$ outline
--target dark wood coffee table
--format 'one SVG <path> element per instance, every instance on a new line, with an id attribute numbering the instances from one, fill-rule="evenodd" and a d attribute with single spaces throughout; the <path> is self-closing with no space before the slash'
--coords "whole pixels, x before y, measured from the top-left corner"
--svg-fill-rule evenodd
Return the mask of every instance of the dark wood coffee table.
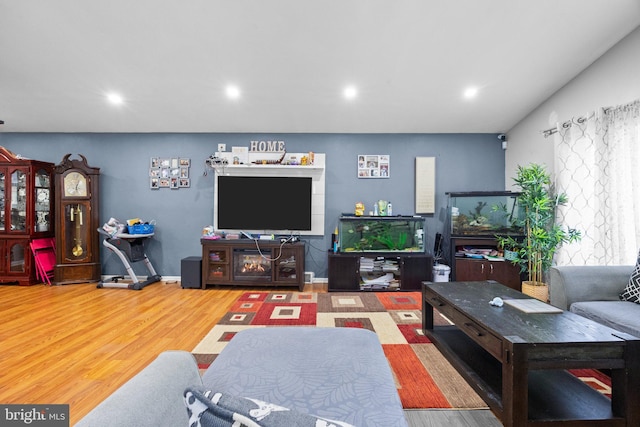
<path id="1" fill-rule="evenodd" d="M 507 304 L 499 308 L 488 304 L 495 297 L 510 299 L 531 299 L 526 295 L 493 281 L 423 283 L 423 328 L 426 334 L 483 399 L 505 426 L 574 426 L 640 426 L 640 339 L 566 311 L 555 313 L 528 313 Z M 608 399 L 565 370 L 591 368 L 610 370 L 612 381 L 612 398 Z M 433 316 L 434 308 L 453 322 L 453 326 L 434 326 Z"/>

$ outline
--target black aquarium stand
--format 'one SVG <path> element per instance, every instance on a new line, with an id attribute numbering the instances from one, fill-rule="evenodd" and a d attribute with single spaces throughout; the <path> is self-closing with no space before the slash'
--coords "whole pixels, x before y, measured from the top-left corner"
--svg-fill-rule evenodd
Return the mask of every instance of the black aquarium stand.
<path id="1" fill-rule="evenodd" d="M 374 259 L 395 263 L 399 269 L 394 274 L 400 281 L 399 288 L 387 290 L 414 291 L 419 291 L 423 281 L 431 281 L 433 272 L 433 257 L 423 252 L 404 253 L 398 252 L 368 252 L 357 251 L 351 252 L 328 253 L 328 291 L 358 291 L 365 290 L 384 291 L 384 289 L 365 289 L 361 288 L 362 264 L 361 258 Z"/>

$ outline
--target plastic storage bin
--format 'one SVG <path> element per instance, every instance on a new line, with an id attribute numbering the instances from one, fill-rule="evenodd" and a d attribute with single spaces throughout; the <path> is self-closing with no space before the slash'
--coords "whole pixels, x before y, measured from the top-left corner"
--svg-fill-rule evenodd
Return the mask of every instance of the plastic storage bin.
<path id="1" fill-rule="evenodd" d="M 152 224 L 136 224 L 134 225 L 129 225 L 127 226 L 129 235 L 130 234 L 150 234 L 154 233 L 154 228 L 156 227 Z"/>
<path id="2" fill-rule="evenodd" d="M 449 266 L 442 264 L 435 264 L 433 267 L 433 282 L 448 282 L 450 277 L 451 268 Z"/>

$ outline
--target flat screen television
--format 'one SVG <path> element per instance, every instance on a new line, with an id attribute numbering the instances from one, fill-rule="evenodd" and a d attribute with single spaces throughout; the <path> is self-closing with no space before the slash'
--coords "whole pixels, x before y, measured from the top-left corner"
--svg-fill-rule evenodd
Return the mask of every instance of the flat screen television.
<path id="1" fill-rule="evenodd" d="M 312 227 L 312 177 L 240 176 L 230 176 L 220 175 L 217 180 L 217 229 L 222 230 L 253 231 L 310 231 Z"/>

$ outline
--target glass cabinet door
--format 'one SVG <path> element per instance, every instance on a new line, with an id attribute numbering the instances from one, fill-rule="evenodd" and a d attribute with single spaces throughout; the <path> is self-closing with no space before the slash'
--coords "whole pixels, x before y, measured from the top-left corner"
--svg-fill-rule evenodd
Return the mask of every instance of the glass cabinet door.
<path id="1" fill-rule="evenodd" d="M 10 219 L 11 231 L 26 231 L 27 205 L 27 176 L 25 172 L 21 170 L 15 170 L 11 175 L 11 215 Z"/>
<path id="2" fill-rule="evenodd" d="M 65 259 L 78 262 L 85 260 L 89 255 L 88 250 L 90 247 L 90 239 L 88 227 L 89 221 L 89 205 L 87 201 L 82 201 L 75 203 L 68 203 L 64 205 L 63 210 L 66 221 L 63 252 Z"/>
<path id="3" fill-rule="evenodd" d="M 228 281 L 230 277 L 229 260 L 229 248 L 213 248 L 207 247 L 206 253 L 207 255 L 204 261 L 206 266 L 206 280 L 213 281 Z"/>
<path id="4" fill-rule="evenodd" d="M 297 281 L 298 275 L 302 273 L 297 271 L 297 267 L 296 252 L 285 248 L 278 250 L 274 250 L 274 257 L 277 256 L 277 252 L 281 251 L 281 255 L 276 262 L 277 265 L 276 270 L 276 281 Z"/>
<path id="5" fill-rule="evenodd" d="M 5 172 L 0 170 L 0 231 L 4 231 L 6 228 L 5 208 L 6 206 L 5 182 Z"/>
<path id="6" fill-rule="evenodd" d="M 10 258 L 10 272 L 15 273 L 22 272 L 26 272 L 25 265 L 25 245 L 22 243 L 16 243 L 14 244 L 10 244 L 9 250 Z"/>
<path id="7" fill-rule="evenodd" d="M 35 179 L 35 207 L 34 230 L 37 232 L 45 232 L 49 230 L 51 226 L 51 214 L 51 184 L 50 177 L 47 171 L 41 168 L 36 174 Z"/>

